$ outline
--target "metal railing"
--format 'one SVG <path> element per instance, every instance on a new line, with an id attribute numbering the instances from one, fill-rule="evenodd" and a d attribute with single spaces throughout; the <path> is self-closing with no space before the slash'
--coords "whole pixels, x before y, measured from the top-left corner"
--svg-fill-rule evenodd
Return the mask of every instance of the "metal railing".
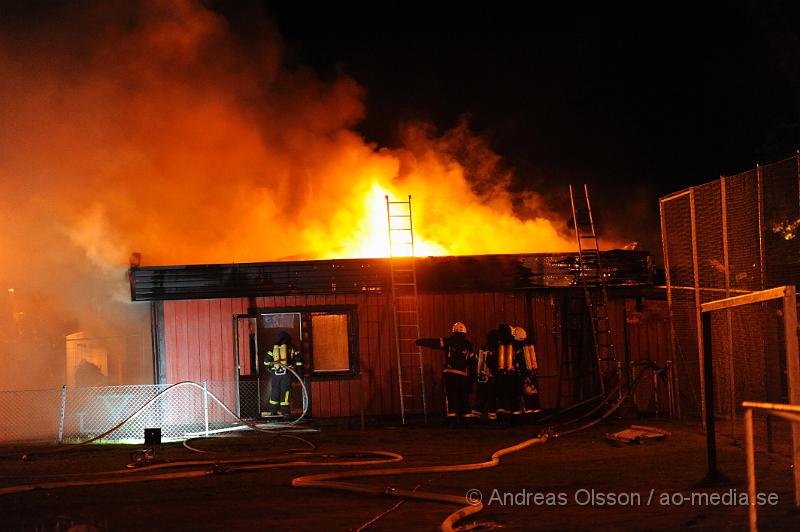
<path id="1" fill-rule="evenodd" d="M 800 430 L 800 406 L 784 404 L 766 403 L 744 401 L 742 405 L 744 409 L 745 439 L 747 462 L 748 488 L 749 530 L 755 532 L 757 528 L 757 509 L 753 422 L 753 410 L 759 410 L 791 421 L 793 434 L 797 435 Z M 794 471 L 795 495 L 795 505 L 800 508 L 800 469 L 798 465 L 800 461 L 800 447 L 795 444 L 792 448 Z"/>

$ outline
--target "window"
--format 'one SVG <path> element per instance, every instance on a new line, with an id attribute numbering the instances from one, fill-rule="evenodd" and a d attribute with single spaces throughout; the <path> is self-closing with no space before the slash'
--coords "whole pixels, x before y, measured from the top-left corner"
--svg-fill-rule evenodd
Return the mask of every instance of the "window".
<path id="1" fill-rule="evenodd" d="M 303 312 L 303 322 L 310 334 L 305 340 L 304 346 L 310 354 L 308 359 L 307 375 L 314 379 L 338 379 L 358 375 L 358 340 L 356 306 L 338 306 L 312 309 Z"/>
<path id="2" fill-rule="evenodd" d="M 348 334 L 348 313 L 312 313 L 311 319 L 313 365 L 313 372 L 350 372 L 350 352 Z"/>
<path id="3" fill-rule="evenodd" d="M 271 346 L 280 331 L 288 332 L 295 341 L 295 345 L 300 349 L 305 377 L 314 380 L 339 379 L 358 375 L 358 339 L 356 305 L 338 305 L 326 307 L 251 309 L 247 317 L 256 317 L 258 325 L 257 333 L 258 353 L 265 353 Z"/>

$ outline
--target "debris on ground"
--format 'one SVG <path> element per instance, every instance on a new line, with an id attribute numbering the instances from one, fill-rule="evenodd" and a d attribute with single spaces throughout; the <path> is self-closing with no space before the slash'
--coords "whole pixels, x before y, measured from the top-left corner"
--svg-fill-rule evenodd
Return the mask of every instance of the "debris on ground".
<path id="1" fill-rule="evenodd" d="M 671 435 L 669 432 L 654 427 L 635 425 L 631 425 L 630 427 L 619 432 L 606 434 L 606 439 L 617 442 L 632 444 L 641 444 L 651 440 L 662 440 Z"/>

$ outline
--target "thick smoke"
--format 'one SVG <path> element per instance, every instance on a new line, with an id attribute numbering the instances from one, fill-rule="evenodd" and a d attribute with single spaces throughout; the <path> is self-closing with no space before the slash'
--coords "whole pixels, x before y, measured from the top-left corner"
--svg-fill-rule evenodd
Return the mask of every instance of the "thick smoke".
<path id="1" fill-rule="evenodd" d="M 133 383 L 150 381 L 148 306 L 131 303 L 125 274 L 131 252 L 140 252 L 143 264 L 222 263 L 273 260 L 290 256 L 325 258 L 351 256 L 370 232 L 386 230 L 371 226 L 365 201 L 376 183 L 390 193 L 415 195 L 415 222 L 420 236 L 451 254 L 570 250 L 572 241 L 559 235 L 546 219 L 520 218 L 536 200 L 535 194 L 515 201 L 505 189 L 511 176 L 484 140 L 471 135 L 466 123 L 440 135 L 429 126 L 409 125 L 404 147 L 389 150 L 366 143 L 352 128 L 364 116 L 364 89 L 346 75 L 324 82 L 307 69 L 286 67 L 282 62 L 282 42 L 274 28 L 265 22 L 257 41 L 239 36 L 224 17 L 193 1 L 73 3 L 56 7 L 38 3 L 8 9 L 0 24 L 0 168 L 0 313 L 0 389 L 57 385 L 64 381 L 64 335 L 79 331 L 93 337 L 138 335 L 144 349 L 127 362 L 120 378 Z"/>

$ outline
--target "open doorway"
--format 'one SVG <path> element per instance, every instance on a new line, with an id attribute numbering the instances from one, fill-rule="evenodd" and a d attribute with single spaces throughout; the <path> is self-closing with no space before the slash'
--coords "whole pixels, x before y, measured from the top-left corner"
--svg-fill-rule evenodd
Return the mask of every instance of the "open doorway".
<path id="1" fill-rule="evenodd" d="M 273 347 L 279 336 L 283 333 L 290 335 L 296 349 L 302 351 L 302 323 L 301 314 L 296 312 L 285 312 L 281 313 L 263 313 L 234 316 L 234 341 L 237 371 L 240 416 L 247 419 L 266 418 L 270 410 L 270 399 L 273 381 L 273 374 L 265 363 L 269 358 L 267 354 Z M 292 377 L 289 398 L 290 413 L 292 417 L 300 415 L 302 411 L 302 384 Z"/>

